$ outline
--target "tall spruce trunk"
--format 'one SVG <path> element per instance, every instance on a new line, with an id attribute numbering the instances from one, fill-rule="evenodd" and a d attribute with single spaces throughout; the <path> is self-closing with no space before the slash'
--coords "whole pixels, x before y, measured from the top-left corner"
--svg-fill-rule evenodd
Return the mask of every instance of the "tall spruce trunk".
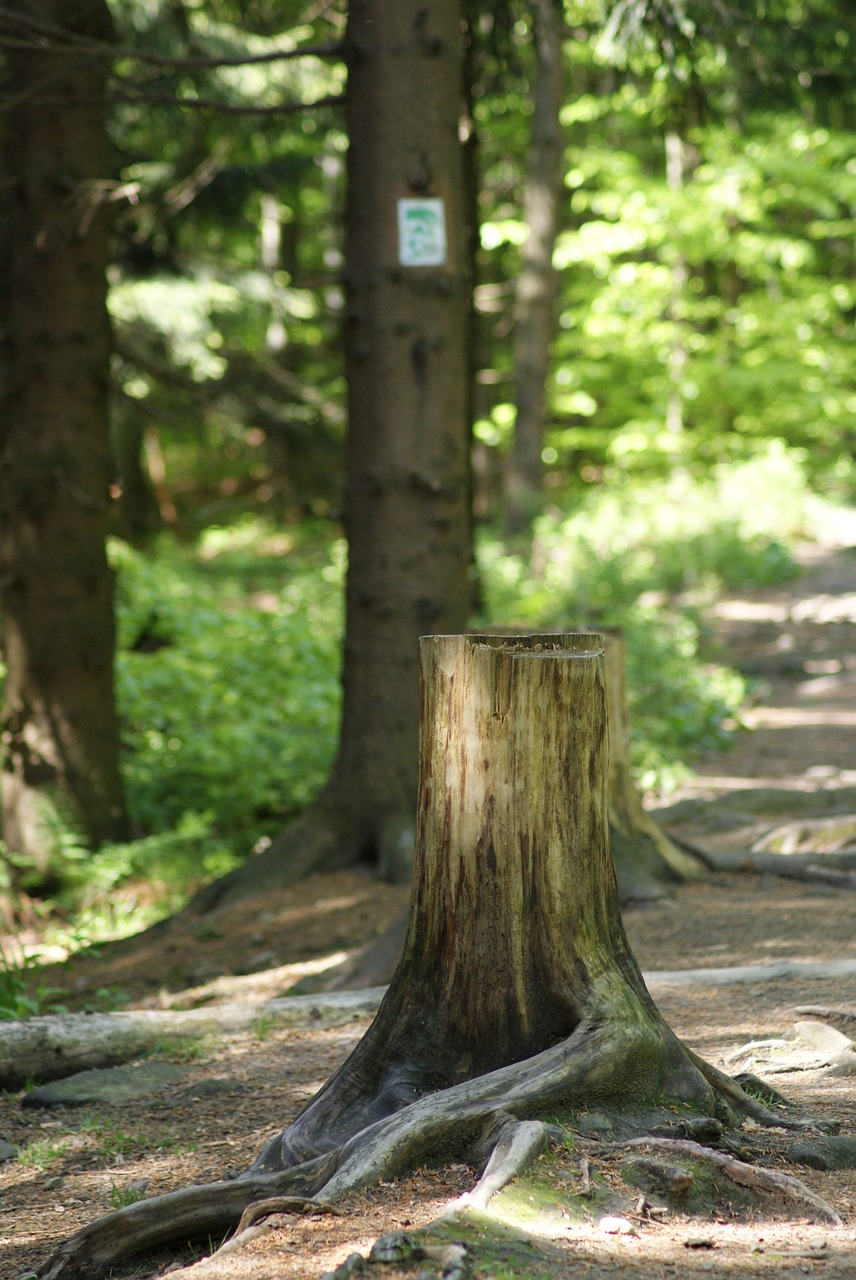
<path id="1" fill-rule="evenodd" d="M 2 824 L 5 843 L 46 878 L 51 869 L 50 809 L 57 804 L 92 844 L 126 833 L 114 699 L 114 634 L 112 580 L 105 553 L 110 479 L 108 419 L 110 335 L 106 306 L 108 231 L 102 185 L 108 172 L 103 55 L 90 52 L 86 42 L 111 40 L 113 30 L 104 0 L 44 0 L 39 18 L 56 25 L 58 46 L 36 47 L 26 39 L 6 50 L 2 126 L 5 222 L 2 311 L 2 380 L 0 412 L 0 607 L 7 674 L 2 714 Z M 31 6 L 16 0 L 13 8 L 28 15 Z M 63 30 L 74 35 L 63 48 Z"/>
<path id="2" fill-rule="evenodd" d="M 468 454 L 470 267 L 465 225 L 463 159 L 457 127 L 463 98 L 459 3 L 426 6 L 418 0 L 406 0 L 391 7 L 375 0 L 356 0 L 349 12 L 349 196 L 346 231 L 347 311 L 345 337 L 349 408 L 345 512 L 349 554 L 341 746 L 333 782 L 360 797 L 384 875 L 408 878 L 413 847 L 398 848 L 403 830 L 412 832 L 418 768 L 418 635 L 464 627 L 471 602 Z M 397 203 L 400 198 L 442 200 L 446 231 L 446 261 L 434 266 L 402 265 Z"/>
<path id="3" fill-rule="evenodd" d="M 197 895 L 191 910 L 207 910 L 266 885 L 282 885 L 313 871 L 370 861 L 384 879 L 407 882 L 412 866 L 418 770 L 418 638 L 425 633 L 463 629 L 472 602 L 469 470 L 469 361 L 471 277 L 459 119 L 463 95 L 460 3 L 450 0 L 427 7 L 419 0 L 356 0 L 350 5 L 347 41 L 349 134 L 345 273 L 347 300 L 344 335 L 349 413 L 346 450 L 345 520 L 349 552 L 343 673 L 344 699 L 338 752 L 329 780 L 315 805 L 282 833 L 263 854 Z M 441 201 L 445 230 L 445 255 L 426 253 L 402 236 L 400 201 Z"/>

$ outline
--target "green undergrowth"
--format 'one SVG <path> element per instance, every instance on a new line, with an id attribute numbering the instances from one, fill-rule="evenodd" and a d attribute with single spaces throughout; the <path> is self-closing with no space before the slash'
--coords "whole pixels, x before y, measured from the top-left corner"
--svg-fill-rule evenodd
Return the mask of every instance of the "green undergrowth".
<path id="1" fill-rule="evenodd" d="M 712 647 L 711 607 L 724 592 L 751 591 L 790 580 L 799 572 L 791 550 L 797 540 L 813 537 L 833 522 L 829 511 L 808 489 L 800 453 L 773 441 L 758 455 L 740 463 L 722 464 L 699 479 L 683 471 L 643 484 L 619 478 L 582 496 L 574 509 L 549 509 L 535 524 L 533 544 L 511 549 L 489 532 L 482 535 L 479 550 L 486 622 L 524 629 L 593 630 L 618 627 L 626 636 L 633 761 L 643 788 L 666 789 L 685 778 L 698 751 L 727 745 L 740 725 L 740 712 L 750 688 L 740 673 L 726 665 Z"/>
<path id="2" fill-rule="evenodd" d="M 345 544 L 332 527 L 307 524 L 288 531 L 249 517 L 227 528 L 210 529 L 192 544 L 165 539 L 143 553 L 117 541 L 110 547 L 117 578 L 118 657 L 117 680 L 125 784 L 136 839 L 90 851 L 55 798 L 44 796 L 44 825 L 55 851 L 56 874 L 45 912 L 53 922 L 53 938 L 73 950 L 136 931 L 179 908 L 199 885 L 226 872 L 271 838 L 320 791 L 334 755 L 339 714 Z M 523 630 L 621 627 L 627 639 L 634 763 L 641 786 L 664 791 L 685 777 L 698 751 L 727 745 L 738 728 L 748 684 L 711 650 L 710 606 L 724 590 L 753 590 L 794 575 L 791 544 L 817 530 L 821 503 L 808 490 L 798 453 L 773 445 L 750 461 L 721 466 L 701 479 L 682 472 L 645 485 L 619 477 L 572 504 L 548 510 L 536 524 L 534 545 L 517 546 L 484 529 L 479 535 L 478 562 L 484 609 L 475 626 L 503 625 Z"/>
<path id="3" fill-rule="evenodd" d="M 57 989 L 46 986 L 40 977 L 40 966 L 37 960 L 10 938 L 0 944 L 0 1021 L 24 1018 L 47 1013 L 61 1013 L 67 1010 L 56 998 L 63 994 Z"/>

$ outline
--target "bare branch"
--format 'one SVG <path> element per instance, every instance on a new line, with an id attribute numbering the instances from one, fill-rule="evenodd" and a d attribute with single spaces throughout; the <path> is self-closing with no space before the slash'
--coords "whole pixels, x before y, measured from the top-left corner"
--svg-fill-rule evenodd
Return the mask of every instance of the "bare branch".
<path id="1" fill-rule="evenodd" d="M 308 102 L 294 102 L 263 106 L 229 104 L 212 99 L 184 97 L 179 98 L 168 94 L 131 93 L 113 93 L 111 96 L 114 101 L 137 103 L 141 102 L 160 105 L 170 105 L 185 109 L 213 110 L 224 114 L 239 115 L 258 115 L 265 116 L 294 114 L 319 108 L 344 105 L 346 98 L 345 94 L 330 95 Z"/>
<path id="2" fill-rule="evenodd" d="M 79 52 L 99 55 L 112 60 L 121 58 L 153 66 L 184 70 L 261 65 L 305 57 L 335 60 L 342 57 L 343 43 L 335 41 L 272 51 L 260 54 L 244 54 L 216 57 L 172 58 L 84 36 L 34 16 L 22 14 L 0 5 L 0 45 L 7 47 L 28 48 L 41 54 Z M 30 39 L 16 33 L 23 28 L 33 33 Z"/>

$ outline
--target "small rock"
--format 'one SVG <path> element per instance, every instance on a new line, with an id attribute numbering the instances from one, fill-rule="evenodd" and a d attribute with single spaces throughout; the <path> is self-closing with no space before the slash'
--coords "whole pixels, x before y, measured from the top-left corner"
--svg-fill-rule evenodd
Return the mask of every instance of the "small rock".
<path id="1" fill-rule="evenodd" d="M 320 1276 L 320 1280 L 348 1280 L 351 1276 L 364 1274 L 367 1270 L 368 1266 L 366 1259 L 360 1254 L 355 1251 L 333 1270 Z"/>
<path id="2" fill-rule="evenodd" d="M 189 1068 L 167 1063 L 145 1063 L 140 1065 L 88 1070 L 28 1091 L 21 1100 L 21 1107 L 80 1106 L 95 1102 L 120 1103 L 136 1098 L 144 1097 L 186 1078 Z"/>
<path id="3" fill-rule="evenodd" d="M 633 1225 L 625 1218 L 616 1216 L 605 1216 L 598 1221 L 599 1229 L 609 1234 L 614 1234 L 625 1235 L 634 1233 Z"/>
<path id="4" fill-rule="evenodd" d="M 385 1263 L 405 1261 L 413 1257 L 416 1252 L 416 1245 L 412 1237 L 403 1232 L 394 1232 L 376 1240 L 370 1251 L 368 1259 L 370 1263 Z"/>
<path id="5" fill-rule="evenodd" d="M 584 1136 L 599 1137 L 606 1137 L 611 1136 L 614 1130 L 614 1123 L 607 1115 L 596 1112 L 588 1112 L 576 1116 L 572 1127 Z"/>
<path id="6" fill-rule="evenodd" d="M 12 1144 L 4 1140 L 0 1139 L 0 1163 L 2 1163 L 16 1158 L 18 1154 L 18 1148 Z"/>
<path id="7" fill-rule="evenodd" d="M 841 1135 L 832 1135 L 794 1143 L 787 1148 L 787 1157 L 796 1163 L 805 1165 L 812 1168 L 825 1171 L 845 1169 L 856 1169 L 856 1139 Z"/>

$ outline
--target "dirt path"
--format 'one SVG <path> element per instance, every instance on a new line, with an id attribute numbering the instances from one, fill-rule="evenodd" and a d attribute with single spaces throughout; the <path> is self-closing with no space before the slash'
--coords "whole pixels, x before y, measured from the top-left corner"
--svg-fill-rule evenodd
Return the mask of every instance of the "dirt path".
<path id="1" fill-rule="evenodd" d="M 132 1193 L 151 1194 L 242 1170 L 350 1050 L 366 1026 L 361 1021 L 333 1031 L 275 1031 L 260 1024 L 251 1032 L 189 1046 L 162 1045 L 158 1056 L 186 1066 L 183 1084 L 139 1103 L 22 1111 L 18 1094 L 0 1100 L 0 1137 L 22 1149 L 26 1157 L 0 1165 L 0 1277 L 24 1276 L 60 1240 Z M 810 558 L 804 577 L 786 589 L 723 602 L 715 620 L 723 657 L 762 681 L 747 733 L 729 752 L 702 760 L 698 777 L 660 812 L 678 833 L 713 848 L 741 848 L 788 821 L 856 810 L 856 553 L 843 551 Z M 629 1234 L 610 1234 L 599 1227 L 600 1211 L 578 1194 L 580 1152 L 564 1151 L 543 1159 L 530 1180 L 503 1194 L 478 1238 L 476 1280 L 548 1277 L 734 1277 L 818 1274 L 836 1280 L 856 1275 L 856 1171 L 789 1170 L 835 1206 L 846 1225 L 831 1228 L 798 1207 L 771 1201 L 763 1214 L 724 1193 L 702 1218 L 679 1211 L 646 1217 L 619 1177 L 616 1155 L 590 1156 L 607 1200 L 633 1227 Z M 341 874 L 309 880 L 280 904 L 261 897 L 238 912 L 208 918 L 183 939 L 151 937 L 71 961 L 46 980 L 65 989 L 69 1008 L 98 1003 L 98 990 L 119 987 L 134 1007 L 181 1005 L 282 994 L 300 974 L 369 939 L 399 910 L 407 895 L 360 875 Z M 856 897 L 818 885 L 801 885 L 776 876 L 737 874 L 678 890 L 674 900 L 630 913 L 625 923 L 643 971 L 738 965 L 785 958 L 818 962 L 856 956 Z M 412 1230 L 436 1218 L 450 1199 L 472 1186 L 474 1171 L 455 1165 L 375 1188 L 343 1205 L 341 1218 L 278 1218 L 272 1230 L 233 1254 L 182 1271 L 200 1280 L 310 1280 L 393 1229 Z M 788 1034 L 800 1005 L 856 1006 L 856 976 L 829 980 L 793 977 L 738 985 L 684 988 L 652 982 L 652 993 L 675 1031 L 708 1060 L 733 1070 L 729 1055 L 746 1041 Z M 814 1115 L 840 1120 L 844 1131 L 856 1135 L 856 1076 L 828 1076 L 818 1070 L 789 1074 L 778 1087 Z M 785 1169 L 786 1134 L 779 1134 L 763 1151 L 767 1166 Z M 157 1274 L 171 1255 L 128 1266 L 125 1277 Z M 376 1280 L 398 1280 L 404 1269 L 377 1266 Z M 747 1131 L 747 1148 L 761 1140 Z"/>

